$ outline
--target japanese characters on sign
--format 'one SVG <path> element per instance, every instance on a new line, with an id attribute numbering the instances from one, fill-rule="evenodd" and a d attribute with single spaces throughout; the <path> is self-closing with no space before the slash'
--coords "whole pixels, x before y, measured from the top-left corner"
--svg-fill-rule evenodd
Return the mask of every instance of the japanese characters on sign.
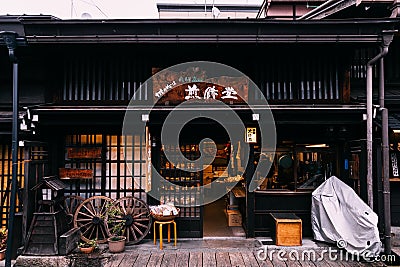
<path id="1" fill-rule="evenodd" d="M 234 95 L 237 95 L 237 92 L 231 87 L 226 87 L 224 91 L 223 90 L 222 94 L 226 94 L 220 98 L 224 99 L 239 99 Z"/>
<path id="2" fill-rule="evenodd" d="M 173 81 L 172 82 L 168 84 L 163 88 L 158 90 L 155 94 L 155 96 L 159 98 L 163 96 L 164 95 L 176 85 L 176 83 L 177 82 Z"/>
<path id="3" fill-rule="evenodd" d="M 246 130 L 246 134 L 245 139 L 246 143 L 256 143 L 257 141 L 257 132 L 255 126 L 254 128 L 252 127 L 247 127 Z"/>
<path id="4" fill-rule="evenodd" d="M 94 176 L 94 171 L 91 169 L 82 169 L 64 168 L 59 168 L 59 175 L 60 179 L 92 179 Z"/>
<path id="5" fill-rule="evenodd" d="M 156 91 L 155 96 L 160 102 L 167 101 L 172 101 L 172 103 L 176 103 L 190 100 L 203 99 L 205 100 L 210 99 L 233 102 L 241 102 L 238 92 L 236 88 L 232 86 L 228 86 L 214 85 L 216 84 L 202 82 L 198 83 L 189 83 L 173 87 L 177 83 L 174 81 L 165 87 Z M 168 98 L 168 100 L 162 99 L 164 96 Z"/>
<path id="6" fill-rule="evenodd" d="M 222 101 L 228 104 L 241 104 L 246 103 L 248 95 L 249 81 L 247 77 L 233 77 L 229 76 L 207 77 L 207 73 L 199 67 L 193 67 L 183 71 L 162 71 L 158 72 L 152 77 L 153 99 L 157 105 L 177 105 L 185 101 L 198 100 L 205 100 L 209 99 Z"/>
<path id="7" fill-rule="evenodd" d="M 184 91 L 188 93 L 185 96 L 185 100 L 196 99 L 218 99 L 219 97 L 222 99 L 232 99 L 236 100 L 238 99 L 236 90 L 232 87 L 225 87 L 221 93 L 221 95 L 218 90 L 214 87 L 216 86 L 208 86 L 204 91 L 203 96 L 200 96 L 200 90 L 197 86 L 196 84 L 191 85 L 188 85 L 186 90 Z"/>

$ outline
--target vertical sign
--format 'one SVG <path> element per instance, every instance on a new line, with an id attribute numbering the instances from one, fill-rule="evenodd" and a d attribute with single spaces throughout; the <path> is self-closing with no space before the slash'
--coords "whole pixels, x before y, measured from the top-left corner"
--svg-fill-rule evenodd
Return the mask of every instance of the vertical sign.
<path id="1" fill-rule="evenodd" d="M 146 177 L 145 192 L 147 192 L 151 191 L 151 165 L 152 167 L 151 160 L 151 136 L 147 125 L 146 127 L 146 168 Z"/>
<path id="2" fill-rule="evenodd" d="M 391 159 L 392 169 L 392 177 L 399 177 L 399 173 L 397 157 L 396 153 L 391 153 L 390 155 Z"/>
<path id="3" fill-rule="evenodd" d="M 247 127 L 246 130 L 246 134 L 245 139 L 246 143 L 256 143 L 257 141 L 257 135 L 256 128 L 251 127 Z"/>

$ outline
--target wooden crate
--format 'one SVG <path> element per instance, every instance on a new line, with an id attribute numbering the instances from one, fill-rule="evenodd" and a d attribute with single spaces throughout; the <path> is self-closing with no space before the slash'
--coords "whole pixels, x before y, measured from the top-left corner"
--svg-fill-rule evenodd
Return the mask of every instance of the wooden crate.
<path id="1" fill-rule="evenodd" d="M 279 246 L 302 246 L 302 220 L 293 213 L 271 213 L 272 218 L 275 222 L 275 244 Z"/>
<path id="2" fill-rule="evenodd" d="M 226 210 L 227 214 L 228 226 L 242 226 L 242 220 L 241 213 L 237 210 Z"/>

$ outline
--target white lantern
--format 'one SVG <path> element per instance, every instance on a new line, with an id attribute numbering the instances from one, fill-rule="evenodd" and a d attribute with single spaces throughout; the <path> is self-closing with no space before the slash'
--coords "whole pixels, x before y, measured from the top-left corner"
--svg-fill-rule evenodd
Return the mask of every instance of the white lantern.
<path id="1" fill-rule="evenodd" d="M 42 194 L 43 200 L 51 200 L 52 198 L 52 190 L 48 188 L 44 189 L 42 189 Z"/>

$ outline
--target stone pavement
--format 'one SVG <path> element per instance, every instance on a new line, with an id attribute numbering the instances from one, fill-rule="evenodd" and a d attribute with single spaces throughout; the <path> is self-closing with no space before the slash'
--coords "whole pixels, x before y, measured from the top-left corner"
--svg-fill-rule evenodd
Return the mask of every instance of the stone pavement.
<path id="1" fill-rule="evenodd" d="M 176 247 L 171 243 L 164 242 L 164 250 L 159 250 L 159 244 L 154 245 L 152 240 L 144 240 L 141 244 L 127 247 L 125 253 L 113 254 L 108 253 L 106 246 L 102 246 L 97 253 L 86 255 L 78 253 L 70 255 L 66 257 L 53 257 L 53 261 L 47 261 L 39 264 L 38 258 L 52 258 L 50 257 L 37 257 L 35 258 L 26 256 L 19 257 L 15 266 L 44 266 L 48 267 L 53 266 L 88 266 L 92 267 L 103 266 L 109 267 L 146 266 L 152 267 L 161 266 L 185 266 L 189 267 L 194 266 L 219 266 L 223 267 L 238 266 L 275 266 L 279 267 L 304 266 L 308 267 L 325 266 L 329 267 L 372 266 L 386 266 L 382 263 L 378 262 L 370 263 L 351 260 L 346 260 L 342 251 L 342 260 L 340 260 L 340 252 L 334 248 L 322 243 L 316 243 L 310 240 L 303 240 L 303 246 L 299 247 L 279 247 L 272 245 L 262 246 L 260 240 L 252 239 L 242 239 L 234 238 L 232 239 L 179 239 Z M 336 261 L 326 252 L 330 249 L 333 250 L 333 255 L 337 257 Z"/>
<path id="2" fill-rule="evenodd" d="M 392 239 L 391 237 L 392 251 L 394 255 L 400 256 L 400 227 L 398 227 L 392 226 L 391 229 Z"/>

